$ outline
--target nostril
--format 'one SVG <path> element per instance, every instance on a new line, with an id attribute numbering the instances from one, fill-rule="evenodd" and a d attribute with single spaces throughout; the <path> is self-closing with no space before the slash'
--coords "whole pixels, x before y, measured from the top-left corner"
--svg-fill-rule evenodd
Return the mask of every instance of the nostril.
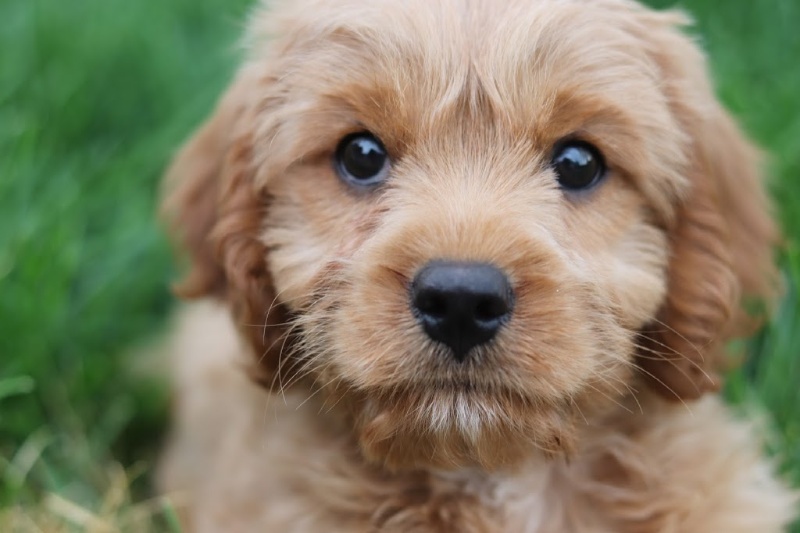
<path id="1" fill-rule="evenodd" d="M 475 318 L 481 322 L 491 322 L 502 318 L 507 315 L 509 311 L 509 307 L 506 301 L 501 298 L 493 296 L 487 296 L 478 300 L 475 307 Z"/>
<path id="2" fill-rule="evenodd" d="M 438 319 L 445 318 L 448 312 L 447 296 L 436 291 L 419 291 L 415 299 L 414 304 L 417 310 L 421 313 L 431 318 Z"/>

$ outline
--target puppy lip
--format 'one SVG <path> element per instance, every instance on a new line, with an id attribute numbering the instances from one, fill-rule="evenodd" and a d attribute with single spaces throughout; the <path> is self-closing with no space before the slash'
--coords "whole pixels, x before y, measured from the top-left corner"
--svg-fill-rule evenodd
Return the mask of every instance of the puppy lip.
<path id="1" fill-rule="evenodd" d="M 444 349 L 451 354 L 456 363 L 460 365 L 466 365 L 471 359 L 471 354 L 474 354 L 476 346 L 470 346 L 464 343 L 452 347 L 438 341 L 434 341 Z M 416 317 L 429 337 L 434 338 L 435 332 L 438 329 L 433 320 L 426 319 L 425 317 Z M 493 328 L 492 327 L 481 324 L 482 329 L 487 333 L 482 334 L 485 337 L 494 337 Z M 503 324 L 499 320 L 495 320 L 496 325 L 495 328 Z"/>
<path id="2" fill-rule="evenodd" d="M 435 379 L 402 383 L 386 387 L 380 387 L 385 391 L 389 391 L 394 395 L 404 396 L 410 392 L 423 388 L 428 391 L 435 394 L 473 394 L 483 396 L 489 396 L 500 393 L 500 388 L 491 385 L 466 378 L 462 379 L 452 378 L 448 379 Z"/>

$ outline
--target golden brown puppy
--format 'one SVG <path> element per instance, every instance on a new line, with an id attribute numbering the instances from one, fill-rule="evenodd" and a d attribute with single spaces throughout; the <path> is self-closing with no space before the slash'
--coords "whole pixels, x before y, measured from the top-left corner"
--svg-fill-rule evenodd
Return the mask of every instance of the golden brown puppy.
<path id="1" fill-rule="evenodd" d="M 180 244 L 192 260 L 192 271 L 180 289 L 183 296 L 211 298 L 184 313 L 176 340 L 176 428 L 162 467 L 162 487 L 189 498 L 182 513 L 190 530 L 290 532 L 391 531 L 577 533 L 765 533 L 781 531 L 794 513 L 795 496 L 776 479 L 750 424 L 734 420 L 716 395 L 721 350 L 728 339 L 748 333 L 741 301 L 770 298 L 776 281 L 770 254 L 776 237 L 760 182 L 755 152 L 714 97 L 700 51 L 679 29 L 687 20 L 678 13 L 656 13 L 627 0 L 284 0 L 251 17 L 247 58 L 214 115 L 179 154 L 168 177 L 165 210 Z"/>

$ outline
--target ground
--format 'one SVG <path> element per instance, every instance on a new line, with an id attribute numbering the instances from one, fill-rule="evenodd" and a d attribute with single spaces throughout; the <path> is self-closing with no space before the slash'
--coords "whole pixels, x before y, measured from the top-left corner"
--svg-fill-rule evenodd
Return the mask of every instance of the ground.
<path id="1" fill-rule="evenodd" d="M 155 345 L 174 303 L 167 287 L 175 273 L 162 232 L 153 220 L 159 176 L 175 147 L 209 111 L 240 57 L 235 43 L 251 0 L 3 0 L 0 4 L 0 490 L 0 530 L 85 530 L 113 522 L 127 529 L 178 530 L 170 509 L 148 492 L 153 456 L 163 432 L 169 396 L 159 376 Z M 722 99 L 769 155 L 770 186 L 787 240 L 780 256 L 788 292 L 773 321 L 748 345 L 749 363 L 728 379 L 727 395 L 732 402 L 769 412 L 771 452 L 777 455 L 787 477 L 800 483 L 800 232 L 800 0 L 686 0 L 682 5 L 699 20 L 694 32 L 709 52 Z M 667 0 L 650 0 L 658 8 L 674 4 Z"/>

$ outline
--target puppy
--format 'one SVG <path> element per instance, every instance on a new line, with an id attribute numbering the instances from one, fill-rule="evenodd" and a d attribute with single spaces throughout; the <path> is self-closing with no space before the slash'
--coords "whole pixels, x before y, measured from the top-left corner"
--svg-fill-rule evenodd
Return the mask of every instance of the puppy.
<path id="1" fill-rule="evenodd" d="M 183 494 L 182 516 L 189 530 L 295 532 L 765 533 L 782 531 L 794 515 L 795 497 L 774 475 L 750 424 L 734 420 L 717 395 L 725 341 L 747 333 L 752 322 L 739 305 L 746 300 L 770 300 L 777 282 L 770 251 L 777 240 L 758 172 L 756 153 L 714 98 L 701 52 L 679 29 L 688 22 L 679 12 L 656 13 L 627 0 L 283 0 L 252 14 L 245 61 L 212 117 L 178 154 L 166 181 L 164 211 L 192 269 L 178 290 L 184 297 L 207 298 L 184 312 L 175 339 L 176 423 L 160 474 L 163 490 Z"/>

